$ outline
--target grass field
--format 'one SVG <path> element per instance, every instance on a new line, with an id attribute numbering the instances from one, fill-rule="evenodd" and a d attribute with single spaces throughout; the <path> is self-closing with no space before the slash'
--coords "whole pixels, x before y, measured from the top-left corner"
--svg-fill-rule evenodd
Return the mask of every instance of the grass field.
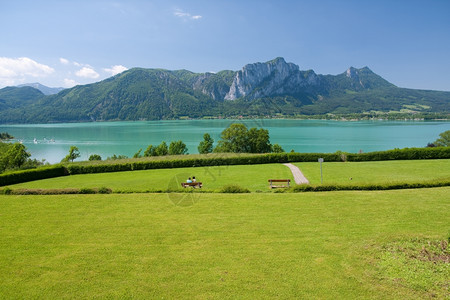
<path id="1" fill-rule="evenodd" d="M 24 183 L 10 186 L 12 188 L 39 188 L 43 189 L 64 188 L 91 188 L 106 187 L 110 188 L 114 191 L 134 191 L 139 192 L 150 191 L 183 189 L 180 183 L 185 182 L 188 177 L 196 176 L 197 179 L 203 183 L 203 190 L 209 191 L 218 190 L 224 185 L 235 184 L 248 188 L 252 191 L 263 190 L 268 190 L 268 178 L 287 178 L 293 180 L 292 174 L 288 168 L 281 164 L 266 164 L 264 165 L 226 166 L 183 168 L 120 172 L 110 173 L 91 174 L 68 176 Z"/>
<path id="2" fill-rule="evenodd" d="M 183 197 L 187 194 L 130 194 L 31 196 L 0 196 L 0 299 L 118 298 L 167 299 L 271 299 L 275 298 L 332 299 L 416 299 L 448 296 L 448 279 L 450 275 L 448 264 L 444 264 L 431 283 L 414 268 L 388 269 L 392 243 L 402 243 L 419 238 L 426 240 L 447 240 L 450 227 L 450 188 L 366 192 L 342 192 L 287 194 L 188 194 L 194 198 L 190 206 L 174 206 L 174 197 Z M 418 276 L 419 283 L 411 279 L 411 274 Z"/>
<path id="3" fill-rule="evenodd" d="M 322 164 L 323 180 L 323 184 L 371 184 L 375 183 L 377 184 L 397 182 L 419 182 L 431 180 L 450 179 L 450 159 L 442 159 L 440 160 L 412 160 L 361 162 L 325 162 Z M 320 164 L 317 162 L 313 163 L 308 162 L 304 163 L 294 163 L 308 179 L 311 184 L 321 184 L 320 171 Z"/>
<path id="4" fill-rule="evenodd" d="M 224 166 L 151 170 L 79 175 L 69 176 L 24 183 L 10 186 L 10 188 L 47 189 L 74 188 L 93 188 L 106 187 L 116 191 L 130 192 L 161 191 L 182 189 L 180 183 L 185 181 L 189 177 L 195 176 L 204 184 L 203 191 L 213 191 L 230 184 L 236 184 L 246 188 L 253 192 L 258 191 L 269 191 L 267 179 L 291 179 L 293 184 L 293 176 L 287 167 L 281 164 L 266 164 L 262 165 Z M 387 161 L 371 162 L 323 162 L 324 184 L 355 184 L 368 183 L 377 184 L 399 182 L 420 182 L 432 180 L 450 179 L 450 159 L 444 160 Z M 309 180 L 313 184 L 320 184 L 320 163 L 295 163 Z"/>

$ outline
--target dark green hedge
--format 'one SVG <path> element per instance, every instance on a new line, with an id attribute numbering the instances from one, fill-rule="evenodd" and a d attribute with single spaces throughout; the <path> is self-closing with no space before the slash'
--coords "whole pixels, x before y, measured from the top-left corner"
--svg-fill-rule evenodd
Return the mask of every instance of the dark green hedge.
<path id="1" fill-rule="evenodd" d="M 70 174 L 75 174 L 98 173 L 139 170 L 192 167 L 215 166 L 228 165 L 239 165 L 258 164 L 277 163 L 300 162 L 317 162 L 319 158 L 324 158 L 324 162 L 355 161 L 409 160 L 426 159 L 445 159 L 450 158 L 450 147 L 438 147 L 434 148 L 408 148 L 357 154 L 340 152 L 332 153 L 276 153 L 252 156 L 243 155 L 238 157 L 223 157 L 191 159 L 144 161 L 110 164 L 88 165 L 69 164 L 67 168 Z"/>
<path id="2" fill-rule="evenodd" d="M 128 162 L 124 163 L 116 162 L 112 162 L 108 164 L 94 164 L 90 165 L 72 164 L 65 166 L 58 165 L 21 171 L 5 174 L 0 174 L 0 186 L 9 185 L 24 182 L 73 174 L 101 173 L 139 170 L 156 169 L 211 166 L 261 164 L 297 162 L 317 162 L 319 158 L 324 158 L 324 162 L 355 161 L 353 162 L 364 161 L 401 160 L 436 159 L 450 159 L 450 147 L 435 147 L 433 148 L 407 148 L 357 154 L 340 152 L 332 153 L 275 153 L 249 156 L 244 154 L 237 157 L 223 157 L 169 160 L 145 161 Z"/>
<path id="3" fill-rule="evenodd" d="M 70 174 L 79 174 L 94 173 L 113 172 L 124 171 L 171 168 L 196 167 L 210 166 L 233 165 L 263 164 L 268 163 L 282 163 L 290 161 L 287 153 L 282 153 L 280 154 L 269 154 L 253 156 L 248 156 L 244 155 L 239 157 L 219 157 L 211 158 L 191 159 L 169 160 L 143 161 L 112 164 L 84 165 L 71 164 L 67 166 L 67 168 Z"/>
<path id="4" fill-rule="evenodd" d="M 309 192 L 332 191 L 341 191 L 364 190 L 384 190 L 405 189 L 426 188 L 441 187 L 450 186 L 450 181 L 446 180 L 442 181 L 419 182 L 413 183 L 398 183 L 376 184 L 354 185 L 296 185 L 289 190 L 292 192 Z"/>
<path id="5" fill-rule="evenodd" d="M 69 175 L 67 169 L 60 165 L 54 165 L 56 166 L 44 167 L 35 169 L 31 169 L 14 172 L 12 173 L 0 174 L 0 186 L 10 185 L 25 182 L 43 179 L 64 176 Z"/>
<path id="6" fill-rule="evenodd" d="M 450 147 L 431 147 L 429 148 L 410 148 L 398 149 L 383 151 L 371 152 L 358 154 L 348 153 L 344 154 L 347 156 L 347 161 L 371 161 L 394 160 L 407 160 L 430 159 L 445 159 L 450 158 Z"/>
<path id="7" fill-rule="evenodd" d="M 54 195 L 77 194 L 108 194 L 113 193 L 111 189 L 105 187 L 97 188 L 77 188 L 55 189 L 17 189 L 13 190 L 7 187 L 2 190 L 0 188 L 0 194 L 15 195 Z"/>

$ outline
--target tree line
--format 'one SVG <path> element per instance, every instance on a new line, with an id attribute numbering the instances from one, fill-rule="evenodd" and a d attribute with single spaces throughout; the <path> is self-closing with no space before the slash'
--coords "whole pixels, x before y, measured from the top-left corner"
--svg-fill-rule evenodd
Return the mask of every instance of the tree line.
<path id="1" fill-rule="evenodd" d="M 34 168 L 40 165 L 44 164 L 44 161 L 39 161 L 35 159 L 30 159 L 31 155 L 23 144 L 17 142 L 13 143 L 7 142 L 15 138 L 13 136 L 5 132 L 6 133 L 0 133 L 0 173 L 5 172 L 3 171 L 8 170 Z"/>
<path id="2" fill-rule="evenodd" d="M 209 133 L 205 133 L 202 140 L 198 145 L 197 149 L 200 154 L 217 153 L 281 153 L 285 150 L 278 144 L 271 144 L 268 130 L 260 128 L 252 128 L 248 129 L 246 125 L 241 123 L 234 123 L 222 131 L 221 138 L 214 148 L 214 140 Z M 182 140 L 172 141 L 168 146 L 164 140 L 158 145 L 149 145 L 145 150 L 139 149 L 133 156 L 133 158 L 172 155 L 183 155 L 188 154 L 188 148 Z M 73 161 L 73 149 L 71 148 L 68 155 L 63 161 Z M 118 159 L 129 158 L 123 155 L 114 155 L 106 159 Z M 98 154 L 94 154 L 89 157 L 89 160 L 102 160 Z"/>
<path id="3" fill-rule="evenodd" d="M 214 148 L 214 140 L 209 133 L 205 133 L 202 140 L 198 145 L 197 149 L 200 154 L 217 153 L 282 153 L 286 151 L 278 144 L 271 144 L 268 130 L 261 128 L 252 128 L 248 129 L 246 125 L 241 123 L 234 123 L 222 131 L 220 139 Z M 188 154 L 188 149 L 185 143 L 180 140 L 170 142 L 169 147 L 165 141 L 156 146 L 150 144 L 143 153 L 141 148 L 133 156 L 133 158 L 173 155 L 183 155 Z M 440 134 L 438 139 L 432 143 L 428 143 L 427 147 L 446 147 L 450 146 L 450 130 Z M 80 156 L 79 152 L 77 147 L 73 146 L 69 149 L 69 154 L 61 161 L 64 162 L 72 161 Z M 106 160 L 124 159 L 129 157 L 115 154 L 111 157 Z M 89 160 L 102 160 L 99 154 L 94 154 L 89 157 Z"/>
<path id="4" fill-rule="evenodd" d="M 268 130 L 260 128 L 247 128 L 243 123 L 234 123 L 222 131 L 220 139 L 214 148 L 214 140 L 209 133 L 205 133 L 197 148 L 200 154 L 217 153 L 282 153 L 286 151 L 278 144 L 271 144 Z M 34 168 L 38 166 L 43 165 L 45 161 L 38 161 L 35 159 L 30 159 L 31 155 L 23 144 L 17 142 L 13 143 L 8 140 L 15 138 L 7 133 L 0 133 L 0 174 L 6 170 L 10 170 Z M 173 155 L 181 155 L 188 154 L 188 147 L 180 140 L 176 141 L 172 141 L 169 145 L 164 141 L 157 146 L 149 145 L 143 153 L 141 148 L 133 157 L 143 157 Z M 439 135 L 439 138 L 426 146 L 430 147 L 450 147 L 450 129 Z M 61 162 L 71 162 L 80 157 L 80 152 L 77 146 L 71 146 L 68 154 Z M 102 160 L 101 155 L 94 154 L 89 157 L 89 160 Z M 129 158 L 123 155 L 114 155 L 106 159 L 116 159 Z"/>

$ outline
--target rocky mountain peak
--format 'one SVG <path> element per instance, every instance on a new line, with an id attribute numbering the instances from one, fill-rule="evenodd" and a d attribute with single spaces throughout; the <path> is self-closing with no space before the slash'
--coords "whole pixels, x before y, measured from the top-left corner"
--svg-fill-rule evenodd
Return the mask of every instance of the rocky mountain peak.
<path id="1" fill-rule="evenodd" d="M 357 78 L 359 74 L 357 69 L 353 67 L 350 67 L 346 72 L 346 76 L 349 78 Z"/>
<path id="2" fill-rule="evenodd" d="M 307 84 L 314 84 L 317 80 L 317 75 L 313 72 L 309 72 L 305 79 L 304 72 L 299 71 L 299 66 L 292 63 L 287 63 L 283 58 L 279 57 L 270 61 L 263 63 L 258 63 L 248 64 L 241 70 L 237 72 L 229 91 L 225 96 L 225 100 L 234 100 L 238 98 L 245 97 L 252 99 L 260 98 L 270 95 L 279 95 L 288 93 L 293 89 L 305 86 Z"/>

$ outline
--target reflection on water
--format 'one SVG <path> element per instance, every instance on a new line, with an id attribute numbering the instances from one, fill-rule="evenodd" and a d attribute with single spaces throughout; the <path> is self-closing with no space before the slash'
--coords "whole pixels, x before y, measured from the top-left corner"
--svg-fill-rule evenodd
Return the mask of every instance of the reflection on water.
<path id="1" fill-rule="evenodd" d="M 190 153 L 198 153 L 197 146 L 202 139 L 204 133 L 208 133 L 217 141 L 222 130 L 235 122 L 245 123 L 249 127 L 262 127 L 269 130 L 272 143 L 278 143 L 287 151 L 294 150 L 298 152 L 334 152 L 338 150 L 349 152 L 386 150 L 395 148 L 414 147 L 424 147 L 427 143 L 435 140 L 440 133 L 450 129 L 450 122 L 446 121 L 363 121 L 349 122 L 318 120 L 176 120 L 172 121 L 112 122 L 18 125 L 0 125 L 0 132 L 8 132 L 23 143 L 32 154 L 32 158 L 45 159 L 52 163 L 59 162 L 68 152 L 71 145 L 77 146 L 82 156 L 81 160 L 85 160 L 92 154 L 99 154 L 104 158 L 117 154 L 131 156 L 141 148 L 145 150 L 149 144 L 157 145 L 164 141 L 182 140 L 187 146 Z"/>

